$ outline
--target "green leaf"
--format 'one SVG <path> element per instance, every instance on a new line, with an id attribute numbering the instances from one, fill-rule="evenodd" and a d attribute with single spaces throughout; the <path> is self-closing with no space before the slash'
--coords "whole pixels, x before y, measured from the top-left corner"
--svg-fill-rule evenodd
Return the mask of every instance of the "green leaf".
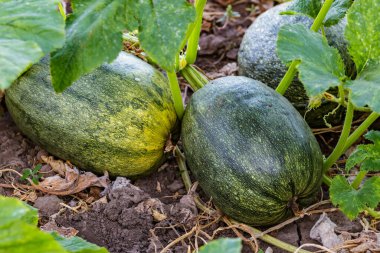
<path id="1" fill-rule="evenodd" d="M 348 12 L 347 17 L 347 25 L 345 31 L 345 36 L 349 44 L 348 49 L 356 65 L 359 74 L 362 71 L 368 61 L 380 61 L 380 21 L 379 17 L 380 9 L 380 1 L 376 0 L 355 0 Z"/>
<path id="2" fill-rule="evenodd" d="M 360 212 L 364 211 L 367 207 L 372 208 L 376 208 L 380 201 L 380 177 L 375 176 L 365 181 L 363 185 L 359 190 L 355 190 L 347 181 L 345 177 L 341 176 L 337 176 L 333 178 L 332 183 L 330 187 L 330 194 L 331 200 L 334 205 L 338 205 L 341 210 L 349 219 L 353 220 Z"/>
<path id="3" fill-rule="evenodd" d="M 51 54 L 51 66 L 52 80 L 54 88 L 57 92 L 61 92 L 68 87 L 81 76 L 90 72 L 97 67 L 106 62 L 110 62 L 116 58 L 122 48 L 122 32 L 125 22 L 123 14 L 125 7 L 122 0 L 77 0 L 72 2 L 75 6 L 74 13 L 69 16 L 66 21 L 66 40 L 63 48 Z"/>
<path id="4" fill-rule="evenodd" d="M 25 71 L 34 63 L 38 61 L 43 55 L 57 48 L 61 47 L 64 41 L 64 21 L 61 15 L 56 11 L 58 0 L 32 0 L 28 1 L 18 0 L 0 0 L 0 90 L 8 88 L 15 79 Z"/>
<path id="5" fill-rule="evenodd" d="M 13 223 L 18 221 L 22 221 L 28 224 L 36 226 L 38 221 L 38 214 L 37 209 L 34 208 L 17 199 L 0 196 L 0 227 L 1 227 L 10 223 Z"/>
<path id="6" fill-rule="evenodd" d="M 0 39 L 0 90 L 9 88 L 12 82 L 21 74 L 28 69 L 31 65 L 39 60 L 44 54 L 40 48 L 37 44 L 31 41 L 11 40 L 4 39 Z"/>
<path id="7" fill-rule="evenodd" d="M 294 0 L 290 6 L 288 7 L 286 11 L 282 12 L 281 13 L 281 14 L 290 15 L 303 15 L 308 16 L 314 19 L 318 14 L 320 9 L 321 9 L 322 4 L 321 0 Z"/>
<path id="8" fill-rule="evenodd" d="M 56 242 L 52 236 L 39 230 L 36 226 L 30 225 L 21 221 L 15 221 L 15 222 L 0 226 L 0 253 L 21 253 L 25 252 L 30 253 L 69 253 L 61 247 L 59 243 Z"/>
<path id="9" fill-rule="evenodd" d="M 346 14 L 347 11 L 350 7 L 352 3 L 352 0 L 334 0 L 334 1 L 325 18 L 324 22 L 324 26 L 328 26 L 326 27 L 332 26 L 336 24 L 342 19 L 343 19 Z"/>
<path id="10" fill-rule="evenodd" d="M 372 171 L 376 172 L 380 171 L 380 131 L 369 131 L 365 136 L 366 139 L 371 140 L 374 144 L 366 144 L 358 145 L 355 151 L 351 154 L 346 163 L 346 172 L 353 168 L 357 164 L 361 164 L 360 171 Z"/>
<path id="11" fill-rule="evenodd" d="M 181 49 L 182 51 L 181 44 L 185 38 L 186 32 L 190 24 L 195 21 L 196 14 L 195 9 L 187 0 L 142 0 L 138 1 L 134 0 L 128 0 L 129 5 L 128 6 L 134 10 L 139 24 L 139 31 L 138 35 L 141 46 L 151 59 L 157 63 L 162 69 L 169 71 L 175 71 L 175 66 L 176 58 Z"/>
<path id="12" fill-rule="evenodd" d="M 54 49 L 61 47 L 64 41 L 64 19 L 57 10 L 59 0 L 30 0 L 26 1 L 22 0 L 0 0 L 0 39 L 14 39 L 22 41 L 32 41 L 38 44 L 44 53 L 48 53 Z"/>
<path id="13" fill-rule="evenodd" d="M 380 62 L 376 62 L 370 61 L 359 75 L 356 80 L 348 82 L 348 86 L 352 91 L 351 97 L 353 104 L 360 107 L 368 105 L 373 111 L 380 113 L 380 79 Z"/>
<path id="14" fill-rule="evenodd" d="M 74 253 L 109 253 L 105 248 L 94 245 L 78 237 L 64 238 L 55 233 L 50 234 L 43 232 L 37 228 L 38 217 L 37 214 L 37 210 L 17 199 L 4 197 L 0 196 L 0 253 Z"/>
<path id="15" fill-rule="evenodd" d="M 71 253 L 105 253 L 109 252 L 103 247 L 100 247 L 94 244 L 88 242 L 78 237 L 65 238 L 61 236 L 60 236 L 56 233 L 52 233 L 52 235 L 59 244 L 64 248 Z"/>
<path id="16" fill-rule="evenodd" d="M 215 240 L 214 240 L 203 246 L 199 248 L 199 253 L 219 253 L 223 252 L 224 253 L 240 253 L 242 248 L 241 239 L 239 238 L 223 238 Z"/>
<path id="17" fill-rule="evenodd" d="M 282 26 L 278 34 L 277 47 L 277 53 L 279 57 L 283 62 L 288 63 L 294 60 L 298 60 L 302 61 L 298 64 L 299 77 L 304 86 L 309 97 L 316 96 L 332 87 L 340 85 L 340 79 L 345 77 L 345 71 L 343 61 L 337 49 L 329 46 L 327 41 L 323 36 L 308 29 L 304 26 L 300 24 L 295 24 L 293 25 L 286 25 Z"/>

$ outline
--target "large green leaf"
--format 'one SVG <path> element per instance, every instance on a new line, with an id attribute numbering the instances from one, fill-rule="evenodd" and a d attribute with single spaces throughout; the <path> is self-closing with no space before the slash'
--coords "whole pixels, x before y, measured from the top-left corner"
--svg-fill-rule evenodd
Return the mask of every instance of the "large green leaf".
<path id="1" fill-rule="evenodd" d="M 304 85 L 306 91 L 309 96 L 315 96 L 327 90 L 331 87 L 338 86 L 345 73 L 343 61 L 337 49 L 329 46 L 327 41 L 323 36 L 318 33 L 311 31 L 301 24 L 296 24 L 292 25 L 285 25 L 280 29 L 277 42 L 277 52 L 279 57 L 283 62 L 288 63 L 294 60 L 300 60 L 298 67 L 300 79 Z"/>
<path id="2" fill-rule="evenodd" d="M 78 237 L 65 238 L 55 233 L 51 233 L 57 242 L 61 244 L 65 249 L 71 253 L 107 253 L 108 251 L 104 248 L 88 242 Z"/>
<path id="3" fill-rule="evenodd" d="M 361 164 L 360 170 L 365 171 L 380 171 L 380 131 L 369 131 L 365 136 L 366 139 L 371 140 L 374 144 L 364 144 L 358 145 L 355 151 L 351 154 L 346 163 L 346 170 L 348 171 L 352 168 L 357 164 Z"/>
<path id="4" fill-rule="evenodd" d="M 0 253 L 74 253 L 109 253 L 106 249 L 87 242 L 78 237 L 64 238 L 54 233 L 50 234 L 43 232 L 37 228 L 37 220 L 38 222 L 37 210 L 31 207 L 18 199 L 5 197 L 0 196 Z"/>
<path id="5" fill-rule="evenodd" d="M 0 227 L 13 222 L 22 221 L 28 224 L 36 226 L 38 221 L 38 214 L 37 210 L 28 205 L 23 202 L 13 198 L 7 198 L 0 195 Z"/>
<path id="6" fill-rule="evenodd" d="M 352 0 L 334 0 L 334 1 L 325 18 L 324 23 L 325 26 L 331 26 L 336 24 L 342 19 L 343 19 L 346 14 L 347 11 L 350 7 L 352 3 Z"/>
<path id="7" fill-rule="evenodd" d="M 69 253 L 57 242 L 56 242 L 52 236 L 39 230 L 36 226 L 30 225 L 24 222 L 20 221 L 14 221 L 16 222 L 9 223 L 0 227 L 0 253 L 25 253 L 23 252 L 32 253 Z"/>
<path id="8" fill-rule="evenodd" d="M 14 80 L 34 63 L 38 61 L 43 55 L 57 48 L 61 47 L 64 41 L 64 19 L 56 9 L 58 0 L 31 0 L 27 1 L 19 0 L 0 0 L 0 89 L 5 89 L 9 87 Z"/>
<path id="9" fill-rule="evenodd" d="M 318 14 L 322 4 L 321 0 L 293 0 L 291 4 L 287 9 L 286 11 L 282 12 L 281 13 L 281 14 L 292 15 L 296 15 L 298 14 L 308 16 L 312 18 L 315 18 Z"/>
<path id="10" fill-rule="evenodd" d="M 239 238 L 223 238 L 215 240 L 214 240 L 203 246 L 199 249 L 199 253 L 222 253 L 220 252 L 227 253 L 240 253 L 242 249 L 241 239 Z"/>
<path id="11" fill-rule="evenodd" d="M 185 36 L 188 27 L 195 19 L 195 8 L 185 0 L 142 0 L 138 1 L 132 0 L 74 0 L 74 13 L 68 17 L 66 28 L 66 42 L 62 49 L 52 53 L 51 66 L 53 85 L 56 91 L 60 92 L 69 86 L 82 75 L 88 73 L 105 62 L 110 62 L 116 58 L 122 47 L 122 30 L 126 28 L 131 30 L 138 29 L 138 34 L 141 46 L 145 50 L 152 60 L 165 70 L 175 70 L 176 57 L 181 49 L 181 44 Z"/>
<path id="12" fill-rule="evenodd" d="M 364 106 L 368 105 L 373 111 L 380 113 L 380 62 L 369 61 L 363 70 L 359 75 L 356 80 L 350 81 L 348 86 L 352 91 L 352 96 L 351 94 L 352 101 L 355 105 L 360 106 Z"/>
<path id="13" fill-rule="evenodd" d="M 0 90 L 8 88 L 15 79 L 21 74 L 28 69 L 31 65 L 39 60 L 44 54 L 40 47 L 35 42 L 31 41 L 26 41 L 11 39 L 0 39 Z"/>
<path id="14" fill-rule="evenodd" d="M 176 57 L 182 48 L 181 45 L 185 37 L 187 29 L 191 23 L 195 21 L 195 8 L 185 0 L 144 0 L 138 1 L 132 0 L 128 0 L 130 4 L 129 6 L 134 9 L 137 14 L 133 15 L 137 18 L 139 25 L 139 32 L 138 36 L 142 47 L 150 57 L 152 59 L 162 68 L 168 71 L 174 71 L 175 67 Z"/>
<path id="15" fill-rule="evenodd" d="M 380 61 L 380 20 L 379 16 L 380 10 L 380 0 L 355 0 L 348 12 L 347 17 L 348 22 L 345 31 L 345 36 L 349 44 L 349 51 L 355 63 L 359 73 L 363 70 L 367 62 L 372 60 L 376 61 Z"/>
<path id="16" fill-rule="evenodd" d="M 88 73 L 105 62 L 110 62 L 115 59 L 122 48 L 122 31 L 124 27 L 124 14 L 125 8 L 123 0 L 77 0 L 72 2 L 75 6 L 74 13 L 69 16 L 66 21 L 66 40 L 63 48 L 51 54 L 51 69 L 53 85 L 56 91 L 61 92 L 70 85 L 82 75 Z"/>
<path id="17" fill-rule="evenodd" d="M 358 190 L 354 189 L 347 181 L 345 177 L 341 176 L 335 176 L 332 181 L 330 188 L 330 194 L 331 200 L 334 205 L 338 205 L 342 211 L 349 219 L 353 220 L 360 212 L 364 211 L 367 207 L 372 208 L 376 208 L 380 201 L 380 177 L 375 176 L 365 181 L 362 187 Z"/>

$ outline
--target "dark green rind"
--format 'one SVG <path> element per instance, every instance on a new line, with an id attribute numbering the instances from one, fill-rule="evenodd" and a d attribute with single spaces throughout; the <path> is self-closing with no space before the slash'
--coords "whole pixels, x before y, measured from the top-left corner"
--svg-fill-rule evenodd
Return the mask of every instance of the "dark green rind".
<path id="1" fill-rule="evenodd" d="M 298 197 L 297 203 L 309 202 L 315 197 L 321 184 L 322 170 L 322 154 L 316 140 L 307 124 L 300 115 L 286 99 L 267 86 L 260 82 L 246 77 L 225 77 L 213 81 L 195 93 L 186 109 L 182 124 L 182 137 L 184 149 L 189 166 L 204 191 L 223 212 L 235 219 L 252 225 L 269 225 L 281 222 L 292 214 L 289 204 L 293 198 Z"/>
<path id="2" fill-rule="evenodd" d="M 69 88 L 61 94 L 56 94 L 53 89 L 49 69 L 49 61 L 46 57 L 18 79 L 6 92 L 6 105 L 12 117 L 22 132 L 49 152 L 82 168 L 100 173 L 106 170 L 112 175 L 129 176 L 135 176 L 148 173 L 158 167 L 164 161 L 164 148 L 167 140 L 175 125 L 177 119 L 168 83 L 165 77 L 157 70 L 145 62 L 132 55 L 122 52 L 115 61 L 110 64 L 104 64 L 91 73 L 82 77 Z"/>
<path id="3" fill-rule="evenodd" d="M 274 89 L 276 88 L 287 71 L 287 67 L 281 61 L 278 57 L 276 51 L 277 35 L 282 25 L 300 23 L 308 27 L 312 25 L 312 20 L 305 16 L 298 16 L 280 15 L 280 12 L 285 11 L 290 3 L 284 3 L 270 9 L 258 17 L 246 32 L 241 43 L 238 55 L 239 71 L 241 75 L 247 76 L 260 81 L 268 85 Z M 346 19 L 344 19 L 336 25 L 326 29 L 326 36 L 331 45 L 337 48 L 341 54 L 347 68 L 346 71 L 349 77 L 354 71 L 354 66 L 347 49 L 347 43 L 344 37 L 344 31 L 346 24 Z M 303 116 L 307 110 L 308 98 L 304 90 L 303 85 L 296 77 L 285 94 L 285 95 Z M 311 126 L 316 127 L 324 126 L 323 116 L 332 111 L 337 105 L 334 103 L 323 103 L 321 107 L 306 113 L 306 120 Z M 335 116 L 337 122 L 331 121 L 329 123 L 338 123 L 342 117 L 342 111 Z M 333 120 L 330 116 L 329 120 Z"/>

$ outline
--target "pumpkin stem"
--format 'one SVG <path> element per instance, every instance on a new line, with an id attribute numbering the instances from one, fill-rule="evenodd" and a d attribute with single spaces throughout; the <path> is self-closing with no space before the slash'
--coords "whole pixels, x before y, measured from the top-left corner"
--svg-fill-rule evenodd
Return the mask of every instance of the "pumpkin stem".
<path id="1" fill-rule="evenodd" d="M 298 196 L 294 196 L 293 198 L 289 200 L 288 205 L 288 207 L 290 207 L 296 217 L 300 212 L 299 207 L 299 206 L 297 202 L 298 198 Z"/>

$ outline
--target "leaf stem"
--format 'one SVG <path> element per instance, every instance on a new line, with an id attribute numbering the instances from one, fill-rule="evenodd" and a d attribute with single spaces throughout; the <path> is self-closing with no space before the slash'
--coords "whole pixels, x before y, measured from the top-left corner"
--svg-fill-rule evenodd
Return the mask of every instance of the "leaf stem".
<path id="1" fill-rule="evenodd" d="M 376 219 L 379 219 L 380 217 L 380 212 L 378 211 L 373 210 L 375 209 L 370 208 L 366 208 L 365 211 L 370 215 Z"/>
<path id="2" fill-rule="evenodd" d="M 372 112 L 367 118 L 366 120 L 362 122 L 362 123 L 348 138 L 342 151 L 342 153 L 344 152 L 357 141 L 358 138 L 363 135 L 366 130 L 367 130 L 369 126 L 379 118 L 380 114 L 375 112 Z"/>
<path id="3" fill-rule="evenodd" d="M 262 235 L 257 237 L 265 242 L 284 250 L 290 252 L 295 252 L 297 249 L 298 248 L 294 246 L 284 242 L 278 239 L 266 234 Z M 246 225 L 244 225 L 244 226 L 240 228 L 245 229 L 251 230 L 246 232 L 248 232 L 251 234 L 259 235 L 263 233 L 259 230 L 250 226 Z M 300 249 L 298 252 L 303 253 L 312 253 L 309 251 Z M 231 220 L 232 224 L 237 225 L 242 225 L 241 223 Z"/>
<path id="4" fill-rule="evenodd" d="M 174 105 L 178 117 L 181 121 L 184 111 L 184 106 L 182 100 L 181 92 L 178 81 L 177 76 L 175 72 L 169 72 L 168 70 L 167 74 L 169 81 L 171 91 Z"/>
<path id="5" fill-rule="evenodd" d="M 326 0 L 322 6 L 310 29 L 311 30 L 315 32 L 317 32 L 323 24 L 323 22 L 334 0 Z"/>
<path id="6" fill-rule="evenodd" d="M 354 110 L 353 109 L 353 105 L 349 100 L 348 104 L 344 123 L 342 131 L 340 137 L 336 146 L 333 151 L 330 155 L 324 162 L 323 169 L 325 173 L 326 173 L 328 169 L 332 166 L 341 155 L 344 151 L 343 152 L 348 137 L 349 137 L 351 126 L 353 118 L 353 114 Z"/>
<path id="7" fill-rule="evenodd" d="M 181 74 L 186 80 L 190 85 L 193 90 L 196 91 L 201 88 L 209 82 L 208 78 L 194 67 L 193 65 L 185 65 L 187 66 L 180 71 Z"/>
<path id="8" fill-rule="evenodd" d="M 287 72 L 281 81 L 279 85 L 276 90 L 278 92 L 282 95 L 283 95 L 290 85 L 293 80 L 297 70 L 296 68 L 298 64 L 298 60 L 293 60 Z M 320 10 L 311 27 L 310 30 L 317 32 L 320 28 L 322 25 L 327 13 L 331 6 L 333 2 L 333 0 L 326 0 L 323 4 Z"/>
<path id="9" fill-rule="evenodd" d="M 196 15 L 196 19 L 195 24 L 193 28 L 193 30 L 189 38 L 187 43 L 187 47 L 185 55 L 186 60 L 188 64 L 192 64 L 195 63 L 197 55 L 199 39 L 202 25 L 202 21 L 203 11 L 206 4 L 207 0 L 195 0 Z"/>
<path id="10" fill-rule="evenodd" d="M 367 174 L 367 171 L 359 171 L 359 172 L 356 176 L 354 180 L 351 184 L 352 187 L 356 190 L 358 189 L 361 183 Z"/>
<path id="11" fill-rule="evenodd" d="M 345 94 L 343 84 L 342 82 L 341 85 L 340 83 L 338 87 L 339 97 L 339 102 L 341 105 L 345 105 Z"/>
<path id="12" fill-rule="evenodd" d="M 284 76 L 280 83 L 276 89 L 276 91 L 282 95 L 284 95 L 284 94 L 290 85 L 293 80 L 295 75 L 297 72 L 297 68 L 296 68 L 300 61 L 298 60 L 293 60 L 288 70 Z"/>
<path id="13" fill-rule="evenodd" d="M 322 180 L 324 181 L 322 182 L 328 186 L 330 186 L 332 182 L 331 178 L 325 174 L 323 174 Z"/>

